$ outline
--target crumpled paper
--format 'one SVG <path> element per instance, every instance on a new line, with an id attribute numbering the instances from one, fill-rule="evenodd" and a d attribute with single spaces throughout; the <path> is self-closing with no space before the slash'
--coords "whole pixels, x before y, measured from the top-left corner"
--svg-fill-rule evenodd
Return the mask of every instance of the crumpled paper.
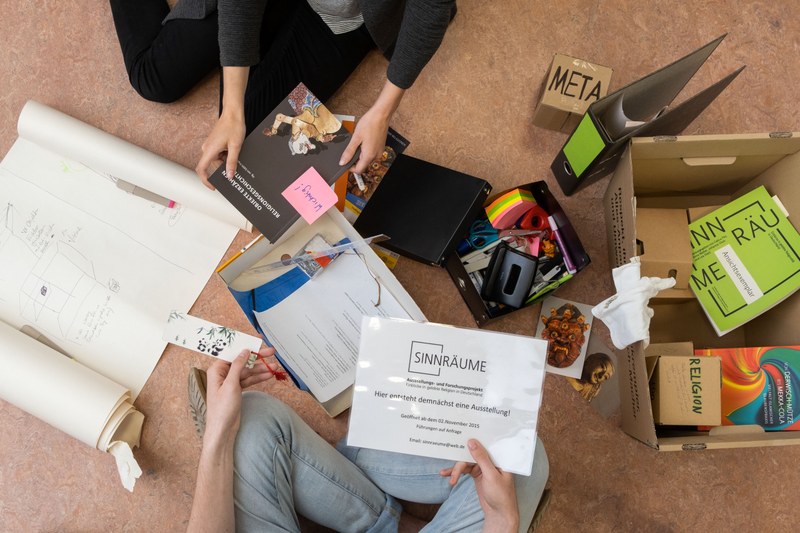
<path id="1" fill-rule="evenodd" d="M 132 449 L 128 443 L 123 441 L 114 441 L 109 447 L 107 451 L 115 458 L 117 467 L 121 481 L 125 489 L 132 493 L 136 480 L 141 476 L 142 471 L 133 455 Z"/>
<path id="2" fill-rule="evenodd" d="M 601 302 L 592 309 L 592 314 L 597 318 L 603 321 L 609 329 L 612 342 L 617 349 L 622 349 L 638 341 L 644 341 L 645 348 L 649 343 L 649 325 L 654 312 L 648 305 L 650 299 L 656 295 L 659 291 L 673 287 L 677 281 L 672 278 L 641 277 L 640 270 L 640 262 L 638 257 L 633 257 L 630 262 L 612 270 L 612 276 L 617 293 L 609 298 Z"/>

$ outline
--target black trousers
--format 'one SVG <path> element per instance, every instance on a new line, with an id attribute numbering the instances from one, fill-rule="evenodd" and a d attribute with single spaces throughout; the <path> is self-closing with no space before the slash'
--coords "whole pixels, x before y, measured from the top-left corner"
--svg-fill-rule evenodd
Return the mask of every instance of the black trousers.
<path id="1" fill-rule="evenodd" d="M 323 102 L 333 95 L 375 45 L 365 27 L 345 34 L 335 35 L 304 0 L 268 0 L 261 28 L 259 63 L 251 67 L 245 97 L 245 116 L 247 133 L 251 132 L 301 81 Z M 162 21 L 170 11 L 166 0 L 111 0 L 112 13 L 129 79 L 134 89 L 147 100 L 165 103 L 179 99 L 207 75 L 219 68 L 218 26 L 216 12 L 201 20 L 171 20 L 162 25 Z"/>

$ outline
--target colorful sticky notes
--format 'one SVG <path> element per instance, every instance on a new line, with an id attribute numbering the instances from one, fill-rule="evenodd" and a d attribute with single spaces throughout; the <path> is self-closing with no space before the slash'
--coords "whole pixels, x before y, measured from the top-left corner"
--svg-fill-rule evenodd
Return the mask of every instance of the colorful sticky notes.
<path id="1" fill-rule="evenodd" d="M 282 195 L 303 218 L 308 224 L 312 223 L 337 202 L 337 196 L 331 187 L 314 168 L 312 166 L 283 191 Z"/>
<path id="2" fill-rule="evenodd" d="M 515 222 L 527 212 L 537 205 L 535 200 L 530 191 L 517 188 L 510 191 L 495 199 L 490 205 L 485 208 L 488 219 L 494 228 L 499 229 L 507 229 L 513 226 Z"/>

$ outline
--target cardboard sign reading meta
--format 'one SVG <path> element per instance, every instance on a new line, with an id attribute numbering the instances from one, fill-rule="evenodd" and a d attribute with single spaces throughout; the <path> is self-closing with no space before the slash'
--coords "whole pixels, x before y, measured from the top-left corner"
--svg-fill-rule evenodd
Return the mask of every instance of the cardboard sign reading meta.
<path id="1" fill-rule="evenodd" d="M 565 131 L 573 129 L 579 116 L 585 113 L 589 105 L 607 94 L 613 70 L 611 68 L 561 54 L 555 54 L 543 86 L 542 97 L 534 117 L 534 123 L 538 126 Z"/>

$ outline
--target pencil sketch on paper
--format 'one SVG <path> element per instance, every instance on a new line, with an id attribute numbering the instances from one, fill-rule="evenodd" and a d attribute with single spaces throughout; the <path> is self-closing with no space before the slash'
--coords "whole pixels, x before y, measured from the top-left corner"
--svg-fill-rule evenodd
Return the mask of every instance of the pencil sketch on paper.
<path id="1" fill-rule="evenodd" d="M 13 204 L 8 203 L 0 218 L 3 222 L 0 232 L 0 257 L 14 258 L 0 262 L 0 282 L 3 294 L 19 293 L 19 313 L 21 317 L 57 338 L 80 344 L 91 342 L 101 333 L 113 311 L 113 294 L 119 290 L 119 282 L 111 278 L 107 287 L 97 280 L 92 263 L 71 244 L 80 232 L 80 228 L 59 232 L 53 223 L 40 222 L 38 209 L 34 209 L 27 217 L 21 217 Z"/>

